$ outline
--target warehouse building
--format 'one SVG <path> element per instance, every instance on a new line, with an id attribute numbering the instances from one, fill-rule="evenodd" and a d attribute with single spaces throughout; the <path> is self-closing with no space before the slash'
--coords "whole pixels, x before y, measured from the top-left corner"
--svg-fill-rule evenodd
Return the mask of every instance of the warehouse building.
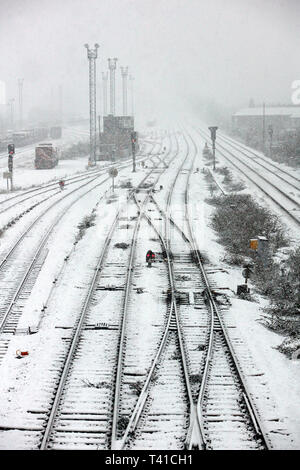
<path id="1" fill-rule="evenodd" d="M 271 126 L 274 138 L 280 139 L 282 133 L 293 132 L 300 129 L 300 106 L 266 106 L 265 108 L 261 106 L 259 107 L 251 107 L 242 109 L 236 112 L 232 117 L 232 129 L 234 133 L 246 139 L 250 134 L 255 135 L 261 134 L 265 128 L 266 135 Z"/>

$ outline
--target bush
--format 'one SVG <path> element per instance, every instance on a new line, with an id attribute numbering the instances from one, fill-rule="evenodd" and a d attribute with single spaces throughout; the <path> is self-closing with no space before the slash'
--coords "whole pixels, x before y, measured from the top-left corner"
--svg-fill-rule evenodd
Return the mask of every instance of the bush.
<path id="1" fill-rule="evenodd" d="M 227 249 L 229 253 L 235 256 L 239 255 L 243 256 L 252 257 L 253 254 L 249 247 L 249 240 L 259 235 L 264 235 L 269 239 L 270 251 L 275 251 L 279 248 L 288 244 L 278 218 L 268 210 L 255 202 L 249 194 L 231 194 L 224 196 L 211 198 L 210 203 L 217 207 L 212 219 L 212 226 L 218 233 L 220 237 L 220 241 Z"/>
<path id="2" fill-rule="evenodd" d="M 253 264 L 253 271 L 251 279 L 259 293 L 268 297 L 270 301 L 269 306 L 263 309 L 265 316 L 263 322 L 266 327 L 289 337 L 278 349 L 290 357 L 295 344 L 291 347 L 288 341 L 295 340 L 300 342 L 300 247 L 288 253 L 285 262 L 274 261 L 274 255 L 279 248 L 289 245 L 277 216 L 255 202 L 249 194 L 231 194 L 226 196 L 214 197 L 207 201 L 216 207 L 212 220 L 212 226 L 218 232 L 220 241 L 226 248 L 226 254 L 223 260 L 231 264 L 240 265 L 252 258 Z M 269 250 L 268 255 L 263 261 L 255 251 L 249 249 L 249 240 L 263 234 L 269 241 Z M 246 296 L 245 300 L 254 300 Z"/>
<path id="3" fill-rule="evenodd" d="M 272 286 L 269 292 L 270 298 L 271 296 L 270 306 L 265 309 L 265 311 L 273 316 L 280 317 L 290 317 L 289 322 L 294 321 L 291 319 L 295 318 L 300 320 L 300 247 L 291 252 L 283 267 L 277 263 L 273 263 L 272 279 L 269 282 Z"/>
<path id="4" fill-rule="evenodd" d="M 82 239 L 87 229 L 95 225 L 94 222 L 96 215 L 94 211 L 93 211 L 91 215 L 84 217 L 83 221 L 79 224 L 78 225 L 78 230 L 79 228 L 78 234 L 77 234 L 75 239 L 75 243 L 78 243 L 79 240 Z"/>

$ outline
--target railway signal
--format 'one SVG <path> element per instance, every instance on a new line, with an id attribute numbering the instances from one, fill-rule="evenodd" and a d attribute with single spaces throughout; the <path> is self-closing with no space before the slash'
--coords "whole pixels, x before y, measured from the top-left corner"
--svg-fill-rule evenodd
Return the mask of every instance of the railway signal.
<path id="1" fill-rule="evenodd" d="M 155 254 L 152 250 L 148 250 L 146 254 L 146 261 L 148 265 L 148 267 L 151 267 L 151 263 L 155 261 Z"/>
<path id="2" fill-rule="evenodd" d="M 8 162 L 9 178 L 11 182 L 11 190 L 13 190 L 13 156 L 15 152 L 15 145 L 13 144 L 8 144 Z M 8 183 L 8 178 L 7 181 Z"/>
<path id="3" fill-rule="evenodd" d="M 109 169 L 109 175 L 112 179 L 112 189 L 114 193 L 114 178 L 117 177 L 118 173 L 118 169 L 113 167 Z"/>
<path id="4" fill-rule="evenodd" d="M 133 131 L 132 133 L 131 131 L 131 141 L 132 147 L 133 165 L 133 170 L 131 171 L 135 172 L 136 170 L 136 164 L 135 160 L 136 148 L 137 136 L 137 132 Z"/>
<path id="5" fill-rule="evenodd" d="M 13 155 L 15 152 L 15 148 L 14 144 L 8 144 L 8 153 L 9 155 Z"/>
<path id="6" fill-rule="evenodd" d="M 210 126 L 209 129 L 211 133 L 212 146 L 213 154 L 213 170 L 215 170 L 215 146 L 216 136 L 216 132 L 218 128 L 217 126 Z"/>
<path id="7" fill-rule="evenodd" d="M 250 279 L 252 275 L 253 271 L 252 266 L 251 264 L 245 264 L 243 269 L 242 274 L 245 279 L 245 284 L 247 284 L 248 279 Z"/>

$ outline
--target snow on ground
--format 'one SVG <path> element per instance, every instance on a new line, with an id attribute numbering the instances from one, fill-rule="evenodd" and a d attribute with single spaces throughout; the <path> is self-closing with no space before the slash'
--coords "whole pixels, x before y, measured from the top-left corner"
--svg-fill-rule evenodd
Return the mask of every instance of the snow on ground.
<path id="1" fill-rule="evenodd" d="M 280 219 L 285 229 L 288 236 L 293 243 L 300 243 L 300 233 L 298 224 L 294 221 L 281 209 L 266 196 L 261 190 L 226 159 L 219 154 L 218 150 L 216 150 L 216 166 L 227 166 L 231 171 L 235 181 L 242 181 L 246 187 L 243 192 L 247 193 L 251 193 L 252 197 L 261 205 L 264 206 L 276 214 Z M 198 133 L 192 130 L 191 133 L 197 144 L 199 151 L 199 156 L 201 155 L 206 141 L 210 140 L 200 137 Z M 268 188 L 268 190 L 285 208 L 286 204 L 286 200 L 277 193 L 275 189 Z M 214 176 L 218 182 L 221 182 L 223 177 L 217 173 L 214 173 Z M 290 204 L 288 209 L 292 211 L 296 216 L 298 211 L 294 211 L 294 205 Z M 264 187 L 265 183 L 260 181 L 257 183 Z M 293 174 L 288 167 L 285 167 L 286 170 Z M 204 165 L 208 162 L 204 161 L 201 163 Z M 245 168 L 241 164 L 241 168 L 245 171 Z M 207 167 L 212 169 L 212 164 Z M 229 158 L 235 161 L 230 155 Z M 255 176 L 249 175 L 255 179 Z"/>
<path id="2" fill-rule="evenodd" d="M 58 279 L 58 285 L 52 299 L 51 307 L 42 313 L 41 308 L 46 302 L 53 286 L 53 281 L 60 272 L 65 256 L 71 253 L 78 223 L 84 216 L 89 215 L 107 189 L 107 196 L 111 195 L 111 181 L 80 199 L 62 220 L 51 237 L 47 257 L 31 294 L 25 303 L 23 314 L 18 326 L 19 333 L 30 326 L 41 326 L 37 334 L 28 335 L 17 334 L 12 338 L 6 355 L 0 367 L 2 380 L 0 386 L 0 419 L 2 427 L 21 428 L 0 432 L 0 449 L 17 449 L 34 448 L 38 443 L 35 437 L 24 432 L 24 428 L 38 430 L 36 422 L 27 412 L 28 409 L 43 407 L 43 397 L 47 396 L 47 385 L 56 355 L 64 354 L 64 346 L 61 341 L 61 335 L 67 336 L 69 330 L 58 330 L 57 325 L 68 327 L 73 325 L 75 312 L 81 304 L 85 290 L 94 272 L 94 267 L 106 234 L 118 207 L 126 202 L 126 190 L 117 189 L 122 180 L 131 180 L 133 187 L 150 171 L 139 168 L 138 172 L 133 175 L 131 167 L 120 171 L 115 181 L 115 194 L 123 194 L 115 203 L 107 204 L 106 195 L 100 202 L 97 208 L 95 226 L 88 229 L 86 235 L 79 243 L 65 268 L 64 277 Z M 16 349 L 29 350 L 29 356 L 17 360 Z M 153 310 L 153 292 L 149 304 Z M 61 293 L 57 296 L 58 290 L 63 291 L 63 303 Z M 146 298 L 150 295 L 146 293 L 141 295 Z M 142 312 L 146 316 L 146 309 Z M 125 207 L 125 217 L 127 212 Z"/>
<path id="3" fill-rule="evenodd" d="M 191 211 L 194 222 L 195 234 L 201 251 L 206 253 L 210 261 L 209 266 L 220 270 L 210 275 L 211 279 L 229 295 L 232 305 L 228 311 L 223 314 L 226 325 L 235 327 L 228 330 L 236 346 L 235 337 L 242 339 L 245 357 L 242 361 L 242 366 L 251 357 L 255 367 L 261 374 L 260 384 L 256 385 L 256 377 L 245 374 L 254 394 L 257 389 L 261 396 L 257 398 L 260 413 L 267 424 L 275 448 L 287 448 L 300 449 L 300 365 L 299 361 L 291 361 L 274 349 L 284 338 L 268 330 L 259 323 L 260 315 L 260 307 L 265 305 L 265 300 L 257 295 L 258 302 L 250 302 L 238 299 L 235 295 L 237 285 L 244 282 L 239 268 L 232 268 L 221 261 L 226 251 L 218 242 L 216 235 L 208 224 L 214 208 L 205 202 L 205 198 L 209 196 L 208 186 L 202 173 L 193 173 L 191 180 Z M 42 378 L 47 382 L 47 375 L 51 366 L 51 350 L 56 349 L 57 339 L 62 333 L 54 327 L 60 322 L 66 326 L 72 322 L 72 309 L 67 309 L 66 305 L 78 305 L 81 289 L 87 285 L 88 279 L 92 274 L 95 257 L 103 243 L 105 234 L 113 217 L 115 204 L 109 205 L 104 201 L 98 207 L 96 225 L 88 230 L 88 234 L 79 243 L 66 271 L 71 276 L 74 269 L 73 283 L 77 286 L 78 297 L 74 297 L 64 284 L 65 294 L 63 302 L 59 299 L 53 301 L 51 315 L 46 316 L 41 329 L 37 334 L 29 336 L 15 336 L 12 340 L 1 368 L 0 401 L 0 419 L 3 426 L 21 426 L 27 411 L 34 399 L 38 400 L 40 394 L 45 393 Z M 64 256 L 70 252 L 78 222 L 85 215 L 89 214 L 104 190 L 104 187 L 83 198 L 68 215 L 54 235 L 46 261 L 34 290 L 26 303 L 24 312 L 19 328 L 37 324 L 41 317 L 41 305 L 47 298 L 53 280 L 62 265 Z M 31 448 L 24 432 L 15 430 L 0 436 L 0 448 Z M 47 181 L 54 170 L 33 171 L 26 167 L 23 169 L 24 179 L 28 185 Z M 117 187 L 122 180 L 129 179 L 134 186 L 147 172 L 139 167 L 137 173 L 133 174 L 130 168 L 121 172 L 115 182 Z M 86 159 L 70 161 L 61 161 L 57 170 L 73 172 L 82 170 L 86 163 Z M 20 360 L 15 358 L 15 352 L 18 348 L 30 350 L 30 355 Z M 89 269 L 82 275 L 82 259 Z M 157 281 L 153 279 L 153 284 L 149 285 L 149 296 Z M 148 297 L 146 293 L 140 294 L 138 298 Z M 144 287 L 144 275 L 139 279 Z M 45 178 L 36 183 L 30 182 L 31 177 L 34 181 Z M 165 179 L 164 184 L 168 185 L 169 176 Z M 173 164 L 169 174 L 174 172 Z M 261 201 L 261 194 L 255 196 Z M 153 305 L 148 298 L 147 305 Z M 147 315 L 148 309 L 142 312 Z"/>
<path id="4" fill-rule="evenodd" d="M 76 174 L 77 173 L 82 173 L 86 170 L 87 162 L 86 156 L 75 160 L 60 160 L 58 164 L 55 168 L 51 169 L 35 170 L 32 162 L 27 162 L 19 165 L 14 170 L 14 184 L 16 188 L 20 189 L 20 188 L 24 189 L 29 188 L 34 185 L 38 185 Z M 6 182 L 3 179 L 3 189 L 5 189 Z"/>
<path id="5" fill-rule="evenodd" d="M 268 330 L 259 321 L 261 317 L 261 309 L 268 301 L 255 293 L 256 303 L 238 299 L 235 294 L 238 284 L 243 284 L 242 269 L 229 266 L 222 261 L 226 252 L 223 246 L 219 244 L 217 235 L 210 226 L 210 221 L 214 208 L 205 202 L 205 198 L 210 197 L 209 185 L 202 172 L 192 174 L 191 185 L 190 211 L 194 220 L 194 229 L 199 249 L 209 257 L 209 267 L 221 268 L 220 272 L 215 272 L 209 276 L 210 281 L 214 281 L 219 288 L 225 288 L 224 293 L 229 295 L 232 305 L 224 315 L 225 324 L 230 327 L 228 333 L 238 351 L 239 346 L 237 339 L 242 340 L 243 345 L 239 353 L 246 356 L 241 362 L 244 366 L 244 371 L 249 386 L 254 396 L 256 387 L 259 391 L 256 401 L 272 440 L 274 447 L 278 449 L 300 449 L 300 361 L 291 361 L 273 348 L 283 341 L 284 337 Z M 247 377 L 247 369 L 251 360 L 259 372 L 263 374 L 258 385 L 258 378 Z M 250 280 L 249 285 L 252 291 L 253 287 Z"/>

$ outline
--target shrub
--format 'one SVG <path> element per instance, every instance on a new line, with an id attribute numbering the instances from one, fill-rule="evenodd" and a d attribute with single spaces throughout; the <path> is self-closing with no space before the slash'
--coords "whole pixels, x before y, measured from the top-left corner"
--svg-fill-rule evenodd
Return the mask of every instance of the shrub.
<path id="1" fill-rule="evenodd" d="M 211 198 L 210 203 L 216 206 L 216 210 L 212 218 L 212 227 L 219 233 L 220 241 L 232 255 L 254 256 L 249 247 L 249 240 L 259 235 L 265 235 L 269 240 L 269 245 L 274 251 L 280 247 L 288 244 L 278 218 L 267 209 L 261 206 L 254 201 L 250 195 L 246 194 L 231 194 L 224 196 Z"/>

